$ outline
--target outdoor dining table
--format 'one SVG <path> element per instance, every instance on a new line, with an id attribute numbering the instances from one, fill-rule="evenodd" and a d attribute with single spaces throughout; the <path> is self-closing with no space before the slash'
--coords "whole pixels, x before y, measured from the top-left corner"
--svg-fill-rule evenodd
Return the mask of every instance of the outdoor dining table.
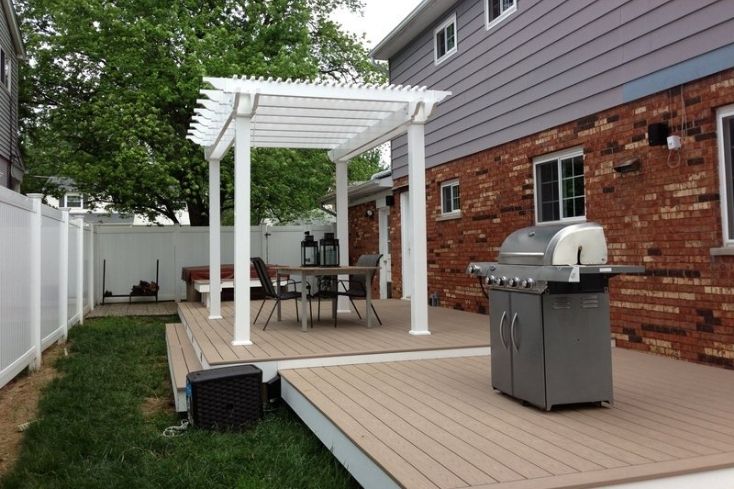
<path id="1" fill-rule="evenodd" d="M 280 284 L 280 274 L 301 275 L 302 284 L 301 291 L 301 327 L 304 332 L 308 331 L 308 321 L 307 317 L 308 297 L 307 288 L 305 285 L 307 277 L 320 276 L 355 275 L 364 275 L 366 287 L 366 317 L 367 327 L 372 327 L 372 309 L 371 305 L 372 297 L 371 285 L 373 276 L 379 269 L 377 267 L 339 266 L 317 267 L 289 266 L 275 266 L 277 284 Z M 281 321 L 281 306 L 278 302 L 277 311 L 277 320 Z"/>

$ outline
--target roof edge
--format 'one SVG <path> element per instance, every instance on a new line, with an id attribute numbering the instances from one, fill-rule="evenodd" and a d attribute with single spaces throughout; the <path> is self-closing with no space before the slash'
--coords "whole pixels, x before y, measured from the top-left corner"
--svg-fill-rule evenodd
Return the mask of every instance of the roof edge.
<path id="1" fill-rule="evenodd" d="M 27 57 L 20 30 L 16 12 L 11 0 L 2 0 L 3 10 L 9 25 L 11 35 L 16 48 L 16 57 L 20 60 L 26 61 Z"/>
<path id="2" fill-rule="evenodd" d="M 388 60 L 434 22 L 450 7 L 456 3 L 456 0 L 422 0 L 420 4 L 406 17 L 382 40 L 370 51 L 370 58 L 378 60 Z"/>

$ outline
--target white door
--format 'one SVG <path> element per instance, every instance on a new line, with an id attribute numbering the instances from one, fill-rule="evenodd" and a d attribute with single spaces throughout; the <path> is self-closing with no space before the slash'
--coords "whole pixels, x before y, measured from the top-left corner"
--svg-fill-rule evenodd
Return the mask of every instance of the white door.
<path id="1" fill-rule="evenodd" d="M 402 294 L 402 299 L 409 299 L 412 294 L 412 254 L 413 242 L 412 235 L 410 231 L 410 227 L 412 222 L 412 214 L 409 196 L 409 192 L 405 191 L 400 193 L 401 223 L 401 254 Z"/>
<path id="2" fill-rule="evenodd" d="M 390 206 L 378 207 L 379 248 L 379 251 L 382 256 L 380 263 L 380 298 L 383 299 L 387 298 L 388 283 L 391 283 L 391 261 L 390 248 L 389 225 L 388 226 Z"/>

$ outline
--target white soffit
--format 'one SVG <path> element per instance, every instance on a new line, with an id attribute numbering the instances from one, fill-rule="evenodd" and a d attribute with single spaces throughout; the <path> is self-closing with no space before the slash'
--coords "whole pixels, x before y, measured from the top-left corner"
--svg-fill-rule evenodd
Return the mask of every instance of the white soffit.
<path id="1" fill-rule="evenodd" d="M 450 92 L 429 90 L 425 87 L 385 85 L 322 83 L 257 78 L 203 78 L 213 88 L 201 91 L 204 98 L 198 100 L 200 107 L 196 109 L 187 138 L 206 148 L 209 158 L 221 159 L 233 142 L 236 113 L 251 117 L 251 147 L 266 147 L 318 149 L 329 150 L 332 161 L 345 161 L 379 145 L 405 132 L 409 124 L 418 118 L 428 118 L 434 106 L 449 96 Z"/>

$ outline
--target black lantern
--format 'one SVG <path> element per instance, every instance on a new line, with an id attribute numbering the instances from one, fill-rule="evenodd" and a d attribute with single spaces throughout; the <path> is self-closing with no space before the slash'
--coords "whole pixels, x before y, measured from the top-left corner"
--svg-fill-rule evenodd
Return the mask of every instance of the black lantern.
<path id="1" fill-rule="evenodd" d="M 339 266 L 339 240 L 334 238 L 334 233 L 325 233 L 324 238 L 320 240 L 320 246 L 321 250 L 320 259 L 320 264 L 323 266 Z"/>
<path id="2" fill-rule="evenodd" d="M 314 267 L 319 265 L 319 253 L 318 244 L 308 230 L 304 235 L 304 239 L 301 243 L 302 261 L 302 266 L 307 267 Z"/>

